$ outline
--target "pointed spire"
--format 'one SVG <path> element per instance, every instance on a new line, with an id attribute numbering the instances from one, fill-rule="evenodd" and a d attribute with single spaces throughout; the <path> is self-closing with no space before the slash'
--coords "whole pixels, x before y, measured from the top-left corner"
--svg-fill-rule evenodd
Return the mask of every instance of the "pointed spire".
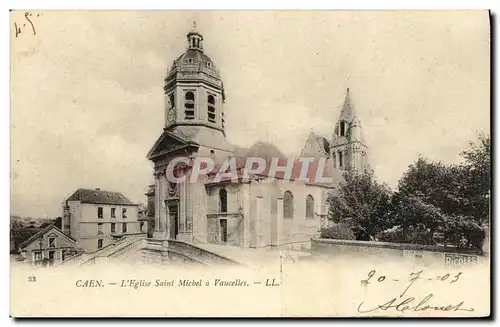
<path id="1" fill-rule="evenodd" d="M 350 94 L 350 90 L 351 89 L 347 88 L 345 96 L 340 115 L 339 120 L 347 121 L 350 122 L 356 116 L 355 111 L 352 105 L 352 102 Z"/>

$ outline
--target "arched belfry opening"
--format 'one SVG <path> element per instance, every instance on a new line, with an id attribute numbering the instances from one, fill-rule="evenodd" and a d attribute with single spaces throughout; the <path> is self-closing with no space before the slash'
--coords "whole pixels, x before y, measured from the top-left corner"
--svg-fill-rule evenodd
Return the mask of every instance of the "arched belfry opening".
<path id="1" fill-rule="evenodd" d="M 226 213 L 227 211 L 227 192 L 225 188 L 223 188 L 219 190 L 219 212 L 222 213 Z"/>

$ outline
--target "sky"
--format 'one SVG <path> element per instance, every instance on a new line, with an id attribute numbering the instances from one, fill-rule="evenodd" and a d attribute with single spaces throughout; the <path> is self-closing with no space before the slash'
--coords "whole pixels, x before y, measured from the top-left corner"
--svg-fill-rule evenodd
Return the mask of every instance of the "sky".
<path id="1" fill-rule="evenodd" d="M 274 143 L 284 154 L 298 155 L 311 130 L 330 139 L 348 86 L 369 148 L 369 161 L 379 180 L 395 188 L 403 172 L 419 155 L 449 163 L 459 163 L 461 151 L 482 132 L 488 133 L 490 128 L 490 96 L 489 21 L 487 11 L 464 12 L 328 11 L 189 12 L 175 11 L 44 11 L 31 13 L 29 24 L 23 12 L 11 12 L 11 213 L 24 216 L 61 216 L 62 202 L 80 187 L 119 191 L 135 202 L 147 202 L 144 194 L 152 180 L 152 163 L 145 158 L 147 153 L 163 130 L 165 104 L 163 85 L 167 70 L 187 46 L 186 36 L 194 20 L 204 37 L 204 48 L 221 73 L 226 93 L 225 114 L 227 139 L 236 146 L 250 146 L 258 140 Z M 21 29 L 16 38 L 14 25 Z"/>

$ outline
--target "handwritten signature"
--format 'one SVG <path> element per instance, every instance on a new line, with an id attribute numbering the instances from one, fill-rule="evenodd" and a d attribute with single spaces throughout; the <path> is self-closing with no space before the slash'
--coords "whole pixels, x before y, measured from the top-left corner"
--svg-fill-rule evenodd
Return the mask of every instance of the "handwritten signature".
<path id="1" fill-rule="evenodd" d="M 32 31 L 33 35 L 36 35 L 36 31 L 35 26 L 31 18 L 34 15 L 30 12 L 25 12 L 24 17 L 26 21 L 26 22 L 21 25 L 20 23 L 18 26 L 17 22 L 14 22 L 15 37 L 17 38 L 20 34 L 22 34 L 24 30 L 27 26 L 26 24 L 28 24 Z M 36 18 L 40 16 L 40 14 L 36 14 Z"/>
<path id="2" fill-rule="evenodd" d="M 357 309 L 359 313 L 366 313 L 378 310 L 385 310 L 394 309 L 399 312 L 412 311 L 425 311 L 429 310 L 438 311 L 466 311 L 470 312 L 474 311 L 474 308 L 463 308 L 464 301 L 454 304 L 437 305 L 427 303 L 435 296 L 432 292 L 419 301 L 414 297 L 403 297 L 417 280 L 434 280 L 451 284 L 458 282 L 463 273 L 459 271 L 456 275 L 452 276 L 448 273 L 442 276 L 438 276 L 433 278 L 426 278 L 422 276 L 423 270 L 410 273 L 408 277 L 408 282 L 406 286 L 399 296 L 392 299 L 384 303 L 368 309 L 364 308 L 366 306 L 364 301 L 360 303 Z M 381 283 L 389 281 L 391 279 L 384 275 L 380 274 L 376 276 L 376 270 L 371 270 L 368 274 L 367 278 L 361 281 L 361 286 L 366 287 L 370 284 L 370 280 L 375 277 L 376 283 Z M 399 282 L 398 278 L 392 278 L 392 281 Z"/>
<path id="3" fill-rule="evenodd" d="M 414 306 L 415 297 L 409 297 L 399 301 L 397 297 L 394 298 L 388 301 L 383 304 L 380 304 L 373 308 L 367 310 L 362 308 L 364 302 L 360 303 L 357 309 L 358 313 L 365 313 L 372 312 L 378 310 L 385 310 L 394 309 L 402 313 L 406 311 L 416 311 L 414 312 L 431 310 L 438 311 L 465 311 L 470 312 L 474 311 L 474 308 L 462 308 L 464 301 L 456 304 L 439 305 L 429 304 L 426 303 L 431 300 L 434 295 L 433 293 L 429 293 L 428 295 L 421 300 Z"/>

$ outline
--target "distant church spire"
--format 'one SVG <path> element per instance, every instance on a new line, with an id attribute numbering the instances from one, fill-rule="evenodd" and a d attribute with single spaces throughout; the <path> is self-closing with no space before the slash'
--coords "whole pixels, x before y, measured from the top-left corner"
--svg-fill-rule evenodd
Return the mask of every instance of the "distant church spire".
<path id="1" fill-rule="evenodd" d="M 197 31 L 196 26 L 196 21 L 193 21 L 192 30 L 187 34 L 188 44 L 188 49 L 192 49 L 197 50 L 203 52 L 203 36 Z"/>
<path id="2" fill-rule="evenodd" d="M 351 89 L 347 88 L 344 100 L 339 118 L 339 120 L 349 122 L 353 119 L 356 115 L 352 102 L 350 94 L 350 90 Z"/>
<path id="3" fill-rule="evenodd" d="M 334 167 L 344 170 L 345 169 L 355 169 L 359 171 L 363 171 L 367 164 L 367 151 L 368 149 L 365 143 L 361 126 L 361 123 L 355 111 L 351 97 L 350 90 L 351 89 L 347 88 L 343 104 L 342 105 L 341 110 L 333 135 L 331 146 L 331 154 L 334 161 Z"/>

